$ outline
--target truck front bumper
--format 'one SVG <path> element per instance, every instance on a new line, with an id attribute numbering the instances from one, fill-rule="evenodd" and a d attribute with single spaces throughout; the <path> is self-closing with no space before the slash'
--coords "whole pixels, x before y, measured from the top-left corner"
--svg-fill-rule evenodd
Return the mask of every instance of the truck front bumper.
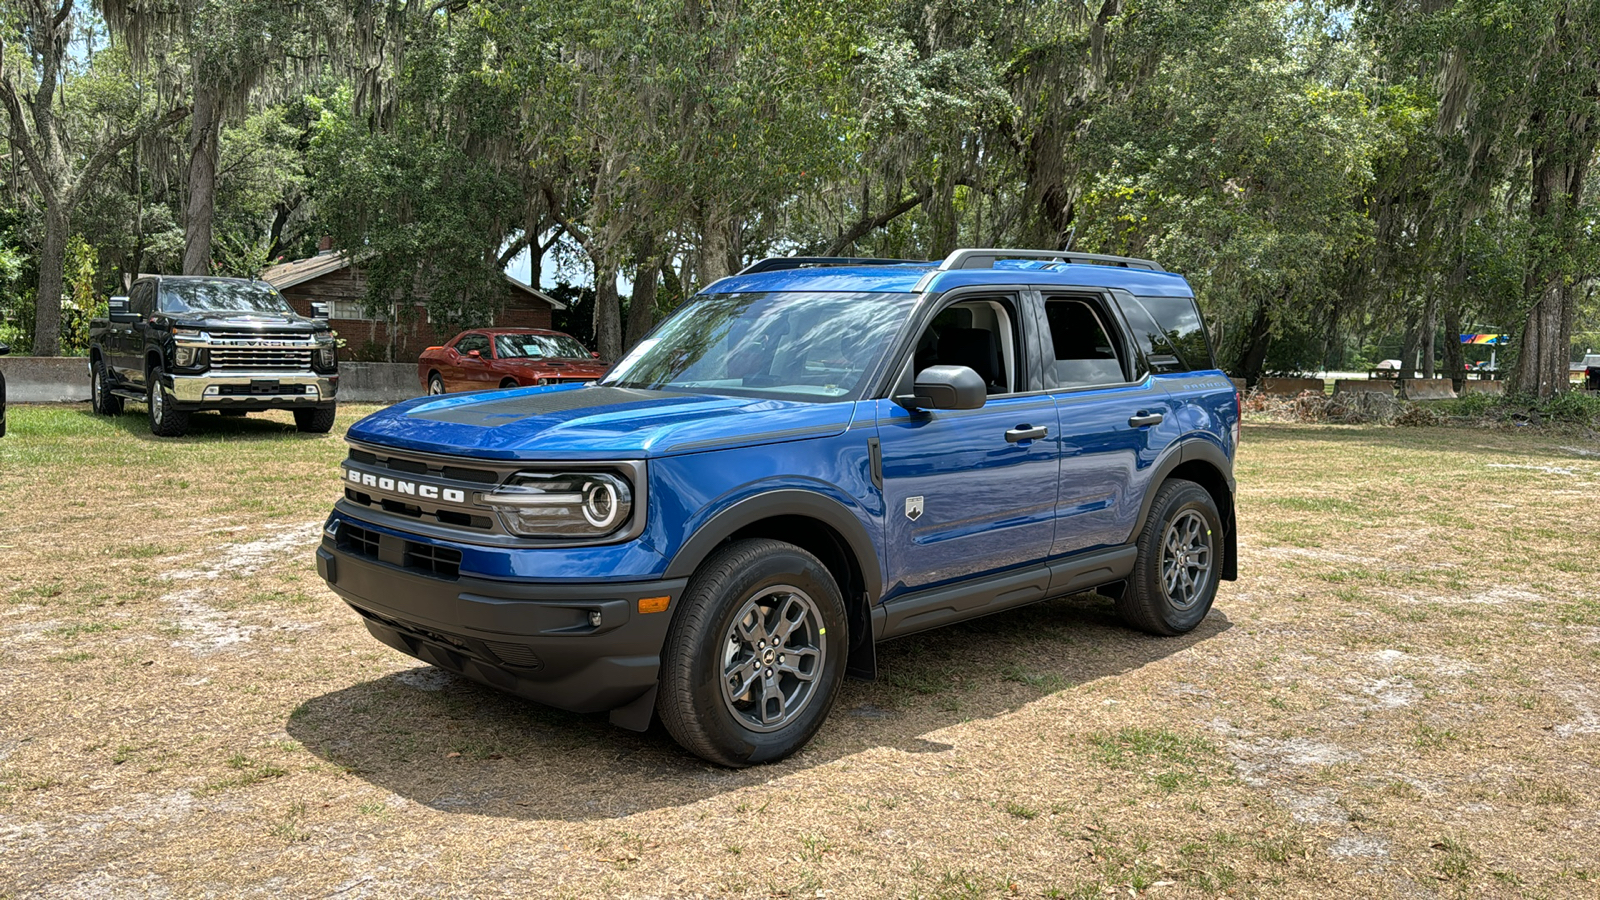
<path id="1" fill-rule="evenodd" d="M 208 408 L 288 408 L 325 405 L 336 402 L 339 376 L 335 374 L 233 371 L 226 374 L 183 375 L 169 374 L 172 396 L 179 406 L 202 406 Z"/>
<path id="2" fill-rule="evenodd" d="M 372 636 L 401 652 L 479 682 L 543 704 L 580 713 L 611 711 L 614 724 L 641 731 L 649 726 L 662 650 L 670 620 L 688 579 L 672 579 L 644 582 L 567 584 L 500 581 L 467 576 L 441 577 L 407 566 L 415 558 L 405 539 L 386 534 L 380 547 L 350 548 L 326 533 L 316 553 L 318 574 L 360 615 Z M 640 600 L 667 598 L 665 611 L 642 613 Z"/>

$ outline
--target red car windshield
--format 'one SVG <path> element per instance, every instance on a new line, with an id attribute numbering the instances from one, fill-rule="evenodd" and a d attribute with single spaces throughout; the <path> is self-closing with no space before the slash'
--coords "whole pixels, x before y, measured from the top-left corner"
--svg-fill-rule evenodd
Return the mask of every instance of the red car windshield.
<path id="1" fill-rule="evenodd" d="M 502 334 L 495 337 L 496 354 L 498 358 L 541 358 L 548 357 L 571 358 L 590 358 L 590 353 L 575 339 L 565 334 Z"/>

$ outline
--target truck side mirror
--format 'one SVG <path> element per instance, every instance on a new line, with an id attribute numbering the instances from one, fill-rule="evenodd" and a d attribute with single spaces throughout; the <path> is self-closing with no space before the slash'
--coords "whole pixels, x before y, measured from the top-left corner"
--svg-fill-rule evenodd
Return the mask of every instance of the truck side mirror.
<path id="1" fill-rule="evenodd" d="M 0 343 L 0 356 L 9 354 L 10 350 L 9 345 L 4 343 Z"/>
<path id="2" fill-rule="evenodd" d="M 913 395 L 901 395 L 893 398 L 895 403 L 909 410 L 962 410 L 983 408 L 987 397 L 987 387 L 981 376 L 968 366 L 937 365 L 928 367 L 916 375 Z"/>
<path id="3" fill-rule="evenodd" d="M 312 317 L 318 319 L 328 319 L 330 316 L 328 303 L 324 301 L 315 301 L 311 303 L 311 309 Z"/>
<path id="4" fill-rule="evenodd" d="M 124 323 L 132 323 L 138 317 L 129 311 L 129 299 L 126 295 L 111 296 L 108 301 L 108 317 L 111 322 Z"/>

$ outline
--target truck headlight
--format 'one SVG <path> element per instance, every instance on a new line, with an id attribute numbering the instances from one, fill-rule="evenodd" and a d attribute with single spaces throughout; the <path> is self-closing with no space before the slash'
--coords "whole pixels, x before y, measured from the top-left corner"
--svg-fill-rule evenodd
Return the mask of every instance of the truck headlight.
<path id="1" fill-rule="evenodd" d="M 503 486 L 483 496 L 484 502 L 495 508 L 507 530 L 520 536 L 559 538 L 591 538 L 609 535 L 626 526 L 630 520 L 633 503 L 632 488 L 626 479 L 616 474 L 600 472 L 545 473 L 523 472 L 514 476 Z"/>
<path id="2" fill-rule="evenodd" d="M 332 345 L 324 347 L 320 347 L 316 350 L 318 366 L 325 369 L 331 369 L 335 364 L 336 350 Z"/>
<path id="3" fill-rule="evenodd" d="M 192 367 L 202 364 L 205 358 L 205 349 L 200 347 L 179 345 L 174 348 L 174 364 L 179 367 Z"/>

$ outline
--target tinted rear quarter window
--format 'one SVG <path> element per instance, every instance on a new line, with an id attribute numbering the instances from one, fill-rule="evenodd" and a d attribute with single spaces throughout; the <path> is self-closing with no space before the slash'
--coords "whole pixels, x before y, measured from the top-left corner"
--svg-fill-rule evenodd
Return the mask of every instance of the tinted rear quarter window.
<path id="1" fill-rule="evenodd" d="M 1123 311 L 1137 343 L 1147 356 L 1154 371 L 1160 373 L 1215 369 L 1211 348 L 1200 315 L 1193 299 L 1186 297 L 1138 297 L 1122 304 Z"/>

